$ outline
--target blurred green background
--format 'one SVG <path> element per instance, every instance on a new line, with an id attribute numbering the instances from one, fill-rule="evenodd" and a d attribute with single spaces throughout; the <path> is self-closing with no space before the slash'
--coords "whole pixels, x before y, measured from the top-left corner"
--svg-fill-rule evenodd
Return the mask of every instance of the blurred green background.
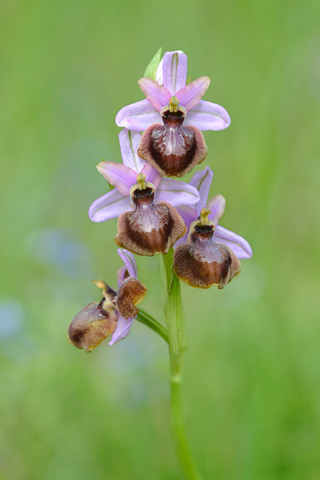
<path id="1" fill-rule="evenodd" d="M 182 478 L 172 450 L 169 426 L 168 353 L 163 339 L 136 322 L 128 338 L 111 348 L 106 342 L 89 355 L 66 343 L 67 328 L 74 314 L 89 302 L 99 300 L 99 292 L 89 280 L 100 277 L 116 286 L 116 271 L 121 265 L 114 242 L 116 221 L 93 225 L 86 215 L 92 201 L 107 191 L 107 184 L 95 167 L 103 159 L 121 161 L 114 116 L 121 107 L 144 98 L 137 83 L 157 49 L 183 49 L 188 55 L 188 73 L 193 79 L 208 74 L 212 83 L 204 98 L 226 107 L 233 122 L 226 131 L 205 133 L 209 154 L 205 163 L 215 171 L 211 194 L 223 193 L 228 203 L 221 225 L 244 236 L 252 245 L 254 258 L 242 262 L 242 273 L 224 291 L 182 288 L 187 320 L 189 347 L 184 370 L 184 403 L 188 434 L 195 459 L 206 480 L 318 480 L 320 476 L 320 389 L 319 248 L 319 208 L 320 5 L 318 1 L 175 1 L 149 2 L 142 0 L 117 2 L 72 0 L 1 0 L 1 188 L 0 401 L 0 480 L 173 480 Z M 141 279 L 149 288 L 143 308 L 162 320 L 163 295 L 159 272 L 160 258 L 137 258 Z"/>

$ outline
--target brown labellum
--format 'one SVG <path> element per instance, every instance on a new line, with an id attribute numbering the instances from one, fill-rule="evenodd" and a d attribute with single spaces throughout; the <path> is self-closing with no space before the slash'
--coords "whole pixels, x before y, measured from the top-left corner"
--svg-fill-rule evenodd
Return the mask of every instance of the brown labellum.
<path id="1" fill-rule="evenodd" d="M 213 242 L 212 238 L 214 230 L 214 225 L 198 225 L 194 226 L 190 232 L 187 244 L 180 245 L 176 248 L 174 253 L 173 268 L 176 275 L 183 281 L 192 287 L 201 288 L 208 288 L 214 285 L 221 289 L 225 287 L 240 271 L 240 262 L 229 247 L 221 243 Z"/>
<path id="2" fill-rule="evenodd" d="M 146 160 L 163 175 L 169 177 L 181 177 L 192 170 L 196 165 L 204 160 L 207 154 L 207 147 L 203 136 L 200 130 L 193 126 L 183 126 L 185 115 L 183 111 L 171 112 L 168 110 L 162 114 L 163 124 L 154 124 L 147 128 L 143 134 L 140 143 L 138 151 L 138 156 Z"/>
<path id="3" fill-rule="evenodd" d="M 154 203 L 154 189 L 151 184 L 146 183 L 146 188 L 140 189 L 137 187 L 131 192 L 133 211 L 123 213 L 119 216 L 118 223 L 118 231 L 115 240 L 117 245 L 139 255 L 152 256 L 157 253 L 167 253 L 177 240 L 183 236 L 186 230 L 185 224 L 175 208 L 166 202 L 160 202 Z"/>
<path id="4" fill-rule="evenodd" d="M 142 302 L 147 292 L 147 289 L 143 283 L 139 280 L 133 277 L 127 277 L 124 281 L 120 286 L 118 293 L 117 302 L 117 308 L 121 316 L 128 320 L 131 317 L 135 317 L 138 313 L 138 308 L 137 310 L 136 305 Z"/>
<path id="5" fill-rule="evenodd" d="M 117 315 L 113 306 L 111 306 L 105 310 L 102 306 L 105 301 L 104 297 L 101 302 L 92 302 L 80 311 L 73 319 L 68 330 L 69 341 L 76 347 L 80 349 L 83 349 L 88 352 L 95 348 L 113 332 L 116 326 L 117 320 Z"/>

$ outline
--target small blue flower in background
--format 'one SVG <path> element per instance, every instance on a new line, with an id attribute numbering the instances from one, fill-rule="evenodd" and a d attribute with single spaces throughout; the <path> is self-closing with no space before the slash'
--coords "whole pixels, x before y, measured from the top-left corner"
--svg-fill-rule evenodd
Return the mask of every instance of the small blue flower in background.
<path id="1" fill-rule="evenodd" d="M 0 339 L 9 339 L 18 335 L 22 330 L 22 326 L 24 322 L 25 318 L 25 314 L 21 303 L 16 299 L 5 299 L 0 301 Z"/>
<path id="2" fill-rule="evenodd" d="M 75 277 L 84 274 L 91 274 L 89 267 L 91 260 L 91 253 L 85 244 L 72 239 L 68 232 L 61 229 L 51 228 L 44 229 L 31 232 L 27 239 L 27 247 L 31 255 L 40 263 L 46 265 L 53 265 L 61 269 L 65 275 Z"/>

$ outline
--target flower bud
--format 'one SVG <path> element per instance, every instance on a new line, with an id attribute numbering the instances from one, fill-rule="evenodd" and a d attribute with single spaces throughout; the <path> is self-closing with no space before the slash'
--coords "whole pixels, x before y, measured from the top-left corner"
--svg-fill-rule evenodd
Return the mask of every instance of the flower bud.
<path id="1" fill-rule="evenodd" d="M 154 197 L 155 189 L 153 185 L 147 182 L 142 178 L 143 174 L 138 174 L 137 182 L 131 189 L 131 204 L 134 210 L 121 214 L 118 220 L 118 231 L 115 240 L 116 244 L 136 254 L 148 256 L 152 256 L 156 253 L 167 253 L 177 240 L 183 236 L 186 230 L 185 224 L 175 208 L 166 202 L 160 202 L 154 203 Z"/>
<path id="2" fill-rule="evenodd" d="M 221 289 L 225 287 L 240 271 L 240 262 L 229 247 L 224 244 L 212 241 L 215 226 L 208 218 L 209 209 L 203 209 L 200 218 L 191 224 L 190 231 L 188 238 L 188 243 L 179 246 L 175 249 L 173 263 L 173 269 L 176 275 L 183 281 L 192 287 L 201 288 L 208 288 L 214 285 Z"/>

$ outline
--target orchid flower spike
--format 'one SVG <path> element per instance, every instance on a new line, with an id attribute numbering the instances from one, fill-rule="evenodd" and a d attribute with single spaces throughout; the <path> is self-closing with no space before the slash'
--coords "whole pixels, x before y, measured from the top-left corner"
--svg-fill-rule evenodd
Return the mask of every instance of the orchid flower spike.
<path id="1" fill-rule="evenodd" d="M 218 222 L 224 212 L 225 206 L 225 198 L 221 195 L 217 195 L 207 203 L 208 194 L 213 174 L 208 166 L 204 171 L 196 173 L 190 183 L 197 188 L 200 194 L 200 201 L 196 204 L 195 208 L 184 206 L 177 208 L 185 223 L 189 232 L 177 242 L 174 254 L 173 268 L 177 276 L 190 286 L 201 288 L 209 288 L 212 284 L 222 288 L 234 278 L 240 271 L 240 264 L 239 259 L 250 258 L 252 254 L 251 247 L 245 239 L 219 226 Z"/>
<path id="2" fill-rule="evenodd" d="M 138 147 L 142 134 L 124 129 L 119 133 L 120 146 L 124 164 L 103 161 L 98 166 L 99 172 L 116 188 L 95 201 L 90 207 L 89 212 L 90 219 L 95 222 L 102 222 L 119 216 L 116 243 L 120 246 L 138 254 L 151 256 L 157 253 L 166 253 L 173 245 L 186 231 L 183 221 L 173 206 L 193 204 L 199 201 L 199 194 L 196 188 L 186 183 L 171 179 L 165 179 L 147 162 L 139 157 L 137 153 Z"/>
<path id="3" fill-rule="evenodd" d="M 127 336 L 129 332 L 133 319 L 137 317 L 138 311 L 136 305 L 140 303 L 145 297 L 147 290 L 145 286 L 137 279 L 137 270 L 135 261 L 133 255 L 129 252 L 125 250 L 119 249 L 118 253 L 125 265 L 118 270 L 118 290 L 116 291 L 111 288 L 102 280 L 97 280 L 93 282 L 102 290 L 102 300 L 99 302 L 92 302 L 80 311 L 73 319 L 69 327 L 68 334 L 68 340 L 75 346 L 88 352 L 95 348 L 112 333 L 112 339 L 109 345 L 113 345 L 119 340 Z"/>
<path id="4" fill-rule="evenodd" d="M 156 77 L 159 81 L 163 81 L 163 85 L 149 78 L 142 78 L 139 82 L 140 87 L 147 99 L 135 103 L 121 109 L 116 116 L 116 125 L 137 131 L 144 131 L 138 152 L 139 156 L 147 160 L 163 175 L 170 177 L 182 177 L 205 159 L 207 152 L 207 148 L 201 130 L 221 130 L 227 128 L 230 123 L 230 117 L 226 110 L 219 105 L 206 101 L 201 100 L 209 85 L 210 81 L 209 77 L 201 77 L 186 85 L 187 71 L 187 57 L 182 51 L 166 52 L 162 63 L 162 76 L 158 68 Z"/>

